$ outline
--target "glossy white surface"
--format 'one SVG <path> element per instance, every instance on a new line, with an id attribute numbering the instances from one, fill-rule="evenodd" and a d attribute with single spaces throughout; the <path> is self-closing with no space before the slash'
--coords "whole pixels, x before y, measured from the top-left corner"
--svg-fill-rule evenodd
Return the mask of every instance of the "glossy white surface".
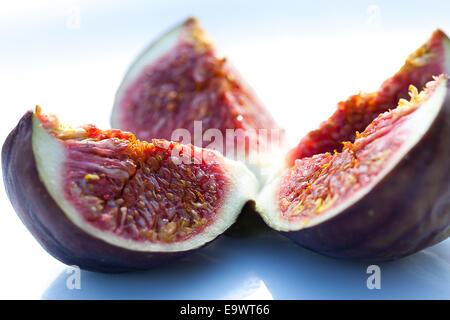
<path id="1" fill-rule="evenodd" d="M 54 112 L 66 122 L 75 124 L 94 123 L 107 128 L 115 92 L 129 64 L 152 39 L 190 15 L 195 15 L 223 51 L 233 62 L 288 133 L 292 143 L 329 116 L 338 101 L 361 90 L 374 90 L 400 67 L 408 54 L 415 49 L 438 27 L 450 34 L 450 1 L 428 1 L 421 4 L 404 1 L 313 1 L 182 1 L 50 1 L 26 1 L 2 2 L 0 6 L 0 94 L 1 98 L 0 141 L 4 140 L 26 110 L 39 103 L 45 112 Z M 399 261 L 381 264 L 381 290 L 370 290 L 366 288 L 367 264 L 341 261 L 327 258 L 301 248 L 272 232 L 237 238 L 223 237 L 211 245 L 171 265 L 147 272 L 117 275 L 110 275 L 81 272 L 81 290 L 68 290 L 66 266 L 49 256 L 32 237 L 16 216 L 0 185 L 0 205 L 2 221 L 0 225 L 0 298 L 143 298 L 154 299 L 177 298 L 273 298 L 277 299 L 346 298 L 450 298 L 450 240 Z"/>
<path id="2" fill-rule="evenodd" d="M 42 298 L 49 299 L 207 299 L 335 299 L 448 299 L 450 295 L 450 241 L 441 244 L 404 259 L 393 262 L 379 264 L 381 272 L 381 289 L 367 289 L 366 280 L 371 275 L 366 273 L 369 263 L 362 263 L 343 261 L 328 258 L 298 247 L 290 241 L 272 232 L 245 238 L 235 238 L 223 237 L 211 245 L 171 265 L 147 272 L 119 275 L 107 275 L 81 271 L 81 290 L 67 290 L 66 283 L 69 276 L 64 269 L 43 292 Z"/>

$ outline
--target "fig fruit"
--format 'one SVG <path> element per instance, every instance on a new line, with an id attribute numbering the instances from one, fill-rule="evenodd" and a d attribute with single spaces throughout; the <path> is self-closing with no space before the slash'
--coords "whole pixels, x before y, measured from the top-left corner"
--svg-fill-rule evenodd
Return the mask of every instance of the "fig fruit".
<path id="1" fill-rule="evenodd" d="M 399 99 L 408 98 L 408 89 L 410 85 L 421 88 L 435 76 L 442 74 L 450 74 L 450 41 L 442 30 L 436 30 L 426 42 L 414 52 L 408 56 L 404 65 L 395 75 L 384 82 L 377 92 L 367 94 L 363 93 L 351 96 L 345 101 L 339 103 L 335 112 L 328 120 L 322 123 L 318 129 L 312 131 L 302 138 L 298 146 L 289 152 L 287 158 L 287 165 L 292 166 L 296 160 L 305 157 L 310 157 L 316 154 L 327 152 L 340 151 L 343 146 L 342 142 L 354 140 L 356 133 L 364 130 L 369 123 L 381 113 L 393 108 L 397 105 Z"/>
<path id="2" fill-rule="evenodd" d="M 230 158 L 244 161 L 257 171 L 257 166 L 264 165 L 263 156 L 270 153 L 269 161 L 274 155 L 267 151 L 284 147 L 284 132 L 278 126 L 270 114 L 228 60 L 219 54 L 209 37 L 194 18 L 190 18 L 163 35 L 148 47 L 129 68 L 116 94 L 111 120 L 113 127 L 133 132 L 140 139 L 147 140 L 158 138 L 187 143 L 216 150 Z M 185 129 L 186 135 L 176 129 Z"/>
<path id="3" fill-rule="evenodd" d="M 303 246 L 323 254 L 340 258 L 351 258 L 375 261 L 391 260 L 408 255 L 450 237 L 450 90 L 449 79 L 442 75 L 426 85 L 422 92 L 418 93 L 414 86 L 410 87 L 410 101 L 401 98 L 396 108 L 378 115 L 361 134 L 356 131 L 354 142 L 344 142 L 342 150 L 331 153 L 321 153 L 295 160 L 294 164 L 263 189 L 257 200 L 258 209 L 267 224 Z"/>
<path id="4" fill-rule="evenodd" d="M 247 201 L 254 198 L 257 187 L 256 179 L 244 164 L 227 159 L 214 151 L 164 140 L 138 141 L 133 134 L 116 130 L 101 130 L 92 125 L 73 128 L 61 125 L 56 117 L 43 115 L 38 106 L 35 113 L 27 112 L 7 138 L 2 150 L 2 162 L 4 182 L 8 196 L 21 220 L 47 251 L 62 262 L 93 271 L 118 272 L 150 268 L 200 247 L 211 241 L 224 232 L 234 221 Z"/>

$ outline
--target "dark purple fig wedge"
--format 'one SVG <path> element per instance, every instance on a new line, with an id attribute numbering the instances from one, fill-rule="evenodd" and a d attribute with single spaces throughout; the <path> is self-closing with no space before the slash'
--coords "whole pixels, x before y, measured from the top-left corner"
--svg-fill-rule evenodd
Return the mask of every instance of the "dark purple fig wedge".
<path id="1" fill-rule="evenodd" d="M 45 249 L 62 262 L 90 270 L 105 272 L 118 272 L 150 268 L 173 259 L 208 243 L 224 232 L 234 221 L 246 202 L 254 198 L 257 183 L 255 178 L 242 163 L 229 160 L 213 151 L 163 140 L 137 141 L 133 134 L 114 130 L 103 131 L 91 125 L 75 128 L 62 126 L 56 117 L 42 115 L 38 107 L 36 113 L 27 112 L 8 137 L 2 149 L 2 162 L 4 182 L 8 196 L 21 220 Z"/>
<path id="2" fill-rule="evenodd" d="M 341 152 L 324 153 L 296 160 L 293 166 L 284 170 L 282 174 L 263 189 L 257 200 L 257 208 L 268 225 L 305 247 L 332 257 L 360 259 L 374 261 L 392 260 L 411 254 L 450 237 L 450 80 L 443 75 L 432 82 L 419 94 L 414 86 L 410 88 L 411 101 L 400 100 L 397 108 L 379 115 L 361 134 L 357 133 L 354 143 L 346 142 Z"/>

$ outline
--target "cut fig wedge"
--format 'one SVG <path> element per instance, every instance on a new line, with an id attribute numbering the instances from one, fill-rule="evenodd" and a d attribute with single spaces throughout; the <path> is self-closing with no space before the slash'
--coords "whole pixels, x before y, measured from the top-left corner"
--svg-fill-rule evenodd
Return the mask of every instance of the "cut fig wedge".
<path id="1" fill-rule="evenodd" d="M 263 189 L 257 200 L 257 209 L 267 224 L 307 248 L 332 257 L 361 259 L 375 261 L 391 260 L 411 254 L 445 239 L 450 236 L 450 88 L 449 79 L 443 75 L 431 81 L 420 94 L 412 85 L 410 89 L 411 101 L 401 99 L 397 107 L 376 117 L 361 134 L 357 133 L 354 143 L 345 142 L 340 152 L 318 154 L 296 160 L 293 166 L 284 170 L 282 174 Z"/>
<path id="2" fill-rule="evenodd" d="M 113 127 L 133 132 L 140 139 L 147 140 L 159 138 L 186 143 L 191 143 L 199 147 L 204 147 L 218 151 L 230 158 L 247 161 L 257 173 L 259 164 L 264 166 L 264 160 L 272 160 L 274 153 L 268 151 L 284 147 L 284 132 L 278 126 L 270 114 L 228 60 L 220 55 L 208 36 L 194 18 L 190 18 L 165 34 L 148 47 L 135 61 L 126 74 L 116 94 L 111 121 Z"/>
<path id="3" fill-rule="evenodd" d="M 3 173 L 6 190 L 15 210 L 30 231 L 47 251 L 62 262 L 90 270 L 108 272 L 117 272 L 149 268 L 163 263 L 208 243 L 224 232 L 235 220 L 246 202 L 254 198 L 257 188 L 257 180 L 243 164 L 225 158 L 217 152 L 164 140 L 138 141 L 133 134 L 116 130 L 101 130 L 91 125 L 75 128 L 62 126 L 56 117 L 43 115 L 38 107 L 35 113 L 27 112 L 6 140 L 2 150 Z"/>
<path id="4" fill-rule="evenodd" d="M 292 166 L 295 160 L 326 152 L 341 151 L 343 146 L 342 142 L 349 141 L 354 141 L 357 132 L 363 131 L 369 123 L 381 113 L 395 108 L 400 98 L 408 98 L 408 89 L 411 84 L 419 89 L 424 87 L 427 82 L 432 80 L 433 76 L 450 73 L 450 41 L 442 30 L 435 30 L 429 40 L 414 52 L 408 56 L 404 65 L 395 75 L 384 82 L 377 92 L 367 94 L 363 93 L 351 96 L 345 101 L 339 103 L 335 112 L 329 119 L 321 124 L 319 128 L 308 133 L 300 142 L 297 147 L 289 152 L 287 158 L 287 166 Z"/>

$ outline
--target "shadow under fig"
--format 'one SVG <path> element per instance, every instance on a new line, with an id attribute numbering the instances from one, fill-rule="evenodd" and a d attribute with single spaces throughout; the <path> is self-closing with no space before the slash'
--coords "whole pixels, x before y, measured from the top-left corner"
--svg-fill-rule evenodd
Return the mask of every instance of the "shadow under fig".
<path id="1" fill-rule="evenodd" d="M 263 220 L 260 215 L 256 212 L 255 207 L 255 202 L 251 201 L 248 201 L 243 208 L 235 223 L 224 233 L 225 236 L 232 237 L 251 237 L 257 235 L 266 233 L 272 231 Z"/>
<path id="2" fill-rule="evenodd" d="M 85 271 L 81 271 L 81 289 L 69 290 L 66 285 L 67 278 L 71 275 L 64 272 L 59 275 L 43 294 L 42 299 L 224 299 L 228 298 L 243 299 L 251 295 L 256 283 L 263 283 L 265 288 L 274 299 L 450 299 L 450 239 L 442 243 L 408 257 L 396 261 L 379 264 L 381 271 L 381 289 L 368 290 L 366 280 L 371 275 L 366 273 L 369 263 L 331 259 L 302 248 L 272 230 L 259 228 L 252 237 L 223 236 L 207 246 L 170 264 L 149 271 L 120 274 L 104 274 Z"/>

